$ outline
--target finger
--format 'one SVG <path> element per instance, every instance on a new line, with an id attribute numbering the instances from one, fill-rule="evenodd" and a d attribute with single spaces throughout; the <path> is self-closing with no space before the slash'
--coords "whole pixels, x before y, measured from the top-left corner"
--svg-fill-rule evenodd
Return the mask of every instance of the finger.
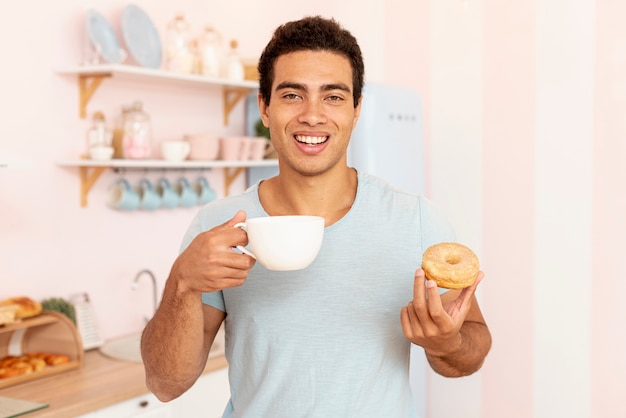
<path id="1" fill-rule="evenodd" d="M 230 219 L 218 227 L 219 228 L 231 228 L 235 225 L 240 222 L 244 222 L 246 219 L 246 212 L 243 210 L 238 210 L 234 216 Z"/>
<path id="2" fill-rule="evenodd" d="M 460 301 L 461 301 L 463 306 L 469 302 L 472 298 L 479 284 L 484 277 L 484 273 L 481 271 L 479 271 L 476 279 L 473 284 L 466 288 L 464 288 L 459 296 Z"/>
<path id="3" fill-rule="evenodd" d="M 235 226 L 234 225 L 240 222 L 244 222 L 245 221 L 247 216 L 245 211 L 241 210 L 238 210 L 234 217 L 227 223 L 231 226 Z"/>
<path id="4" fill-rule="evenodd" d="M 425 297 L 425 291 L 424 287 L 425 279 L 425 274 L 421 268 L 416 270 L 414 277 L 414 286 L 413 301 L 423 301 Z"/>
<path id="5" fill-rule="evenodd" d="M 428 280 L 425 285 L 428 296 L 427 302 L 428 308 L 429 313 L 432 320 L 437 326 L 443 325 L 447 320 L 447 315 L 445 311 L 437 285 L 433 280 Z"/>
<path id="6" fill-rule="evenodd" d="M 244 246 L 248 244 L 247 234 L 242 228 L 234 228 L 236 224 L 245 221 L 247 216 L 245 211 L 239 209 L 232 218 L 222 224 L 215 227 L 210 231 L 219 232 L 223 238 L 222 243 L 227 244 L 232 248 L 242 244 Z"/>
<path id="7" fill-rule="evenodd" d="M 411 304 L 414 310 L 414 314 L 417 316 L 416 320 L 418 320 L 422 328 L 429 326 L 432 322 L 428 306 L 428 302 L 426 294 L 426 283 L 427 283 L 423 269 L 418 269 L 415 274 L 414 285 L 414 295 Z"/>
<path id="8" fill-rule="evenodd" d="M 404 334 L 407 339 L 414 341 L 424 335 L 423 329 L 419 319 L 411 303 L 409 303 L 408 306 L 403 307 L 401 311 L 401 323 Z"/>
<path id="9" fill-rule="evenodd" d="M 405 305 L 401 310 L 400 317 L 401 325 L 403 332 L 405 336 L 408 340 L 412 340 L 414 337 L 412 326 L 411 322 L 409 318 L 408 309 Z"/>

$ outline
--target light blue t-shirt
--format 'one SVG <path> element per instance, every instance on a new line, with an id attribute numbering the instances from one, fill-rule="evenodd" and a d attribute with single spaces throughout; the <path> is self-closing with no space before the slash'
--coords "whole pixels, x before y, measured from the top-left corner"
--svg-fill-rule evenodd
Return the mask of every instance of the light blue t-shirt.
<path id="1" fill-rule="evenodd" d="M 415 270 L 420 267 L 423 250 L 434 243 L 454 240 L 453 230 L 441 213 L 426 199 L 395 189 L 376 177 L 359 172 L 357 194 L 352 208 L 342 219 L 325 229 L 322 247 L 315 261 L 303 271 L 269 271 L 256 262 L 243 286 L 203 295 L 203 302 L 226 312 L 225 327 L 231 398 L 223 416 L 230 418 L 387 418 L 411 418 L 416 416 L 409 381 L 409 362 L 410 344 L 403 335 L 400 320 L 401 309 L 412 299 Z M 248 218 L 266 216 L 258 197 L 258 185 L 254 185 L 242 194 L 215 201 L 202 208 L 187 232 L 183 244 L 184 249 L 197 234 L 227 221 L 240 209 L 246 210 Z"/>

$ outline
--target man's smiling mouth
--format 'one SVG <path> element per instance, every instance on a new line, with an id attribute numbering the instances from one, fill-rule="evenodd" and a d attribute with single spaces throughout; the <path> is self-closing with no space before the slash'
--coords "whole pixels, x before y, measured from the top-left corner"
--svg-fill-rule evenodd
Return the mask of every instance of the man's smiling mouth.
<path id="1" fill-rule="evenodd" d="M 295 138 L 298 142 L 305 144 L 312 145 L 317 145 L 325 142 L 328 140 L 328 136 L 308 136 L 296 135 Z"/>

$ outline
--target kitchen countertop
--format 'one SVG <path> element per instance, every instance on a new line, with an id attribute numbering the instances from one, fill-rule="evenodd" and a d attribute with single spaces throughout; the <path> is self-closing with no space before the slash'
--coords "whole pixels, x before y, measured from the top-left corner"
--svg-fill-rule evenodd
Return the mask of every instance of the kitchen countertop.
<path id="1" fill-rule="evenodd" d="M 91 412 L 145 394 L 149 392 L 145 384 L 145 377 L 143 364 L 116 360 L 104 356 L 97 349 L 85 353 L 83 367 L 77 369 L 10 387 L 0 389 L 0 396 L 50 404 L 47 408 L 25 415 L 30 418 L 65 417 L 73 417 Z M 227 367 L 227 361 L 223 355 L 208 359 L 204 374 Z"/>

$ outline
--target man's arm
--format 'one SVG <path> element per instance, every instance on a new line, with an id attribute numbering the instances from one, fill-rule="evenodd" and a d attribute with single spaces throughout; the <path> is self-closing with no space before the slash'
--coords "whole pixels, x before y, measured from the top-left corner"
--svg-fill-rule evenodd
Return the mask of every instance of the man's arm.
<path id="1" fill-rule="evenodd" d="M 225 316 L 224 312 L 202 304 L 200 295 L 166 296 L 165 292 L 160 308 L 144 330 L 141 343 L 143 360 L 145 365 L 146 381 L 147 388 L 160 400 L 165 402 L 176 398 L 189 389 L 201 374 L 206 363 L 211 345 Z"/>
<path id="2" fill-rule="evenodd" d="M 448 377 L 460 377 L 470 375 L 474 373 L 480 369 L 491 346 L 491 335 L 480 310 L 475 296 L 472 296 L 471 305 L 468 314 L 460 328 L 459 333 L 459 338 L 460 343 L 457 349 L 447 353 L 438 353 L 425 350 L 427 359 L 432 369 L 440 375 Z M 458 296 L 459 291 L 450 291 L 442 295 L 442 301 L 445 307 L 448 299 L 453 299 L 455 292 Z"/>
<path id="3" fill-rule="evenodd" d="M 199 234 L 179 256 L 174 263 L 164 289 L 162 300 L 154 316 L 146 326 L 142 335 L 141 349 L 146 375 L 146 385 L 162 401 L 169 401 L 179 396 L 192 386 L 204 369 L 210 348 L 217 332 L 225 317 L 225 313 L 215 308 L 203 305 L 201 298 L 203 292 L 212 292 L 242 285 L 246 280 L 249 270 L 254 264 L 254 258 L 231 251 L 234 246 L 247 244 L 247 234 L 233 225 L 245 220 L 245 212 L 239 211 L 231 220 L 206 232 Z"/>

